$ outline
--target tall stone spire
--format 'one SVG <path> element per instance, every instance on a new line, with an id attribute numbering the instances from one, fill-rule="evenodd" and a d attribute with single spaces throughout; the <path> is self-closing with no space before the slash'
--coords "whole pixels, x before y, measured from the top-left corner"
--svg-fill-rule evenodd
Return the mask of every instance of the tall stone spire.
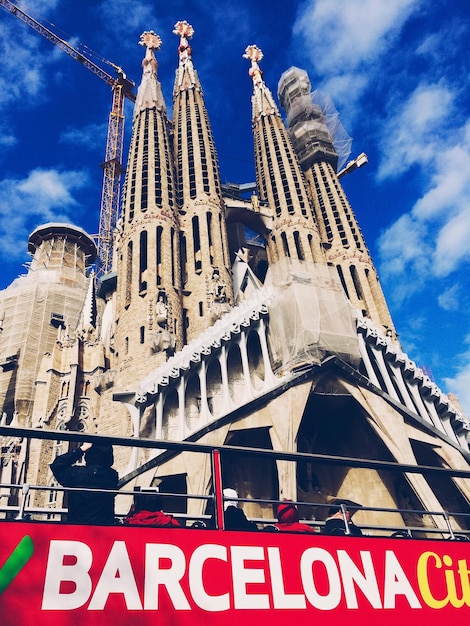
<path id="1" fill-rule="evenodd" d="M 179 21 L 173 31 L 180 39 L 178 48 L 179 60 L 174 86 L 174 151 L 177 180 L 177 197 L 182 235 L 181 254 L 184 316 L 187 342 L 198 335 L 230 309 L 233 303 L 233 296 L 228 243 L 218 161 L 200 82 L 192 60 L 192 53 L 189 41 L 195 31 L 186 21 Z"/>
<path id="2" fill-rule="evenodd" d="M 252 112 L 252 120 L 254 137 L 256 174 L 260 200 L 268 204 L 271 210 L 273 221 L 272 229 L 267 241 L 267 251 L 270 264 L 284 258 L 302 261 L 323 262 L 318 230 L 305 186 L 303 175 L 289 137 L 273 97 L 263 79 L 259 63 L 263 57 L 262 51 L 255 45 L 251 45 L 246 48 L 244 57 L 251 61 L 249 73 L 253 81 Z"/>
<path id="3" fill-rule="evenodd" d="M 133 130 L 128 161 L 118 239 L 118 256 L 117 325 L 115 331 L 115 349 L 118 367 L 134 370 L 144 376 L 176 349 L 182 347 L 182 319 L 180 273 L 179 228 L 174 188 L 174 174 L 166 109 L 157 73 L 155 53 L 161 46 L 161 38 L 152 31 L 143 32 L 139 44 L 145 47 L 142 82 L 138 90 L 134 111 Z"/>
<path id="4" fill-rule="evenodd" d="M 136 115 L 146 108 L 156 107 L 160 111 L 165 113 L 166 109 L 161 87 L 157 74 L 158 66 L 154 51 L 160 48 L 161 44 L 161 38 L 152 31 L 146 31 L 141 36 L 139 44 L 145 47 L 146 52 L 145 57 L 142 62 L 143 74 L 141 83 L 138 89 L 134 111 Z"/>
<path id="5" fill-rule="evenodd" d="M 310 83 L 307 73 L 303 70 L 293 67 L 286 71 L 279 81 L 278 94 L 281 104 L 286 111 L 289 131 L 297 157 L 304 172 L 311 201 L 319 228 L 321 237 L 321 242 L 328 265 L 336 267 L 343 289 L 354 308 L 395 336 L 395 329 L 379 281 L 378 276 L 355 216 L 336 173 L 338 157 L 321 108 L 312 98 L 310 91 Z"/>

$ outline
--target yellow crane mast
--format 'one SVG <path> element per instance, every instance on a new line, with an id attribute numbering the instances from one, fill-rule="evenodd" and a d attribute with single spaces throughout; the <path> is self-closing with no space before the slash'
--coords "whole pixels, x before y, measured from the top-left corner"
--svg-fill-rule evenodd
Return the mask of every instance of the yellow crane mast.
<path id="1" fill-rule="evenodd" d="M 57 46 L 106 83 L 111 86 L 113 95 L 111 112 L 109 118 L 105 157 L 103 165 L 103 179 L 98 238 L 98 252 L 97 275 L 99 278 L 112 270 L 113 243 L 114 231 L 116 225 L 119 207 L 121 174 L 123 170 L 122 163 L 122 158 L 124 131 L 124 101 L 126 97 L 134 103 L 136 97 L 132 90 L 135 84 L 132 80 L 128 79 L 122 69 L 106 59 L 101 60 L 116 69 L 117 77 L 113 77 L 87 57 L 85 53 L 79 51 L 19 7 L 16 3 L 9 0 L 0 0 L 0 5 L 34 30 Z"/>

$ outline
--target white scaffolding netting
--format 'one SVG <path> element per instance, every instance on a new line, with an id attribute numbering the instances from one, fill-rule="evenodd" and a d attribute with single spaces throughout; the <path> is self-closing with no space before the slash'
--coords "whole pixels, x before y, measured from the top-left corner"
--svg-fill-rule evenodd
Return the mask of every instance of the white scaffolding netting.
<path id="1" fill-rule="evenodd" d="M 344 166 L 351 153 L 352 139 L 345 130 L 339 118 L 339 114 L 334 104 L 330 95 L 324 94 L 318 90 L 314 90 L 310 95 L 312 103 L 320 108 L 324 122 L 328 129 L 333 143 L 334 148 L 338 156 L 338 171 Z"/>
<path id="2" fill-rule="evenodd" d="M 348 134 L 340 121 L 338 113 L 330 95 L 325 94 L 318 90 L 311 91 L 311 84 L 307 72 L 299 68 L 292 67 L 281 75 L 278 88 L 278 95 L 287 117 L 287 125 L 295 146 L 309 145 L 316 140 L 331 145 L 338 158 L 338 172 L 346 162 L 351 152 L 352 139 Z"/>
<path id="3" fill-rule="evenodd" d="M 335 355 L 357 367 L 360 357 L 356 326 L 353 311 L 344 293 L 334 268 L 302 261 L 284 259 L 271 266 L 268 279 L 274 291 L 274 295 L 269 306 L 269 334 L 270 346 L 278 368 L 283 371 L 313 363 L 319 363 L 328 356 Z"/>
<path id="4" fill-rule="evenodd" d="M 0 364 L 2 369 L 0 377 L 0 395 L 4 400 L 4 406 L 11 408 L 15 404 L 32 402 L 37 375 L 44 354 L 52 351 L 56 341 L 58 332 L 58 325 L 67 325 L 72 332 L 76 328 L 83 306 L 87 286 L 85 277 L 72 277 L 72 271 L 39 269 L 17 279 L 6 289 L 0 292 L 0 316 L 1 322 L 0 345 Z"/>
<path id="5" fill-rule="evenodd" d="M 293 121 L 302 117 L 302 112 L 308 121 L 303 124 L 297 124 L 294 131 L 291 127 L 289 131 L 294 133 L 296 137 L 303 132 L 314 133 L 319 140 L 331 143 L 338 157 L 338 162 L 337 169 L 340 170 L 347 161 L 351 153 L 352 139 L 346 131 L 340 120 L 339 115 L 330 95 L 324 94 L 317 89 L 309 94 L 296 97 L 291 103 L 287 117 L 287 123 L 289 127 Z"/>

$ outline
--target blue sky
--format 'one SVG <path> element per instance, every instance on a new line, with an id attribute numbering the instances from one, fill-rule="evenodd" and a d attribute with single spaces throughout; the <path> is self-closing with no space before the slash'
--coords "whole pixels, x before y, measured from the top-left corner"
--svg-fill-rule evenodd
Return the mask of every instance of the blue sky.
<path id="1" fill-rule="evenodd" d="M 470 4 L 465 0 L 266 0 L 187 0 L 29 0 L 21 5 L 75 46 L 83 45 L 124 68 L 129 77 L 140 82 L 143 49 L 137 44 L 142 31 L 154 29 L 164 41 L 158 56 L 160 77 L 169 111 L 179 41 L 172 32 L 175 21 L 187 19 L 194 27 L 193 59 L 200 76 L 213 129 L 224 182 L 254 181 L 249 66 L 242 56 L 247 44 L 257 44 L 265 53 L 261 66 L 267 83 L 275 95 L 280 74 L 293 65 L 308 70 L 313 87 L 330 94 L 353 141 L 351 157 L 366 151 L 370 164 L 342 180 L 373 257 L 404 350 L 419 365 L 425 367 L 444 391 L 455 393 L 470 417 L 470 280 Z M 111 94 L 109 86 L 5 10 L 0 8 L 0 289 L 24 271 L 28 234 L 42 222 L 66 220 L 79 225 L 91 233 L 97 233 L 102 180 L 99 164 L 103 162 Z M 132 108 L 129 102 L 126 111 L 126 149 L 130 136 Z"/>

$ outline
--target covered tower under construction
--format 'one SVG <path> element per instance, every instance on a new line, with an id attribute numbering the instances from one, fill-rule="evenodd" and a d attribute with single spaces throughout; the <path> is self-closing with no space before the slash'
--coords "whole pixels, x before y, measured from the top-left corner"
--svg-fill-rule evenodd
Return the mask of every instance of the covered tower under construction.
<path id="1" fill-rule="evenodd" d="M 295 152 L 305 177 L 314 214 L 319 227 L 322 248 L 327 263 L 336 269 L 345 293 L 352 305 L 360 314 L 373 320 L 395 338 L 395 329 L 371 258 L 358 223 L 337 175 L 338 156 L 327 120 L 326 110 L 319 92 L 311 92 L 310 81 L 306 72 L 293 66 L 281 76 L 278 88 L 278 96 L 287 116 L 287 124 Z"/>

